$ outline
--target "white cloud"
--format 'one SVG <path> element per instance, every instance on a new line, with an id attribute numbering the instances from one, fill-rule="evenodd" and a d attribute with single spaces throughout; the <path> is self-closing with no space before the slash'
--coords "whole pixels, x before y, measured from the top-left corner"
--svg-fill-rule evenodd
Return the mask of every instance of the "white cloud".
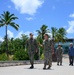
<path id="1" fill-rule="evenodd" d="M 21 32 L 19 32 L 17 36 L 14 38 L 21 38 L 21 34 L 25 34 L 24 33 L 22 30 Z"/>
<path id="2" fill-rule="evenodd" d="M 32 32 L 29 31 L 26 31 L 24 34 L 30 36 L 28 35 Z"/>
<path id="3" fill-rule="evenodd" d="M 37 37 L 37 32 L 33 31 L 34 32 L 26 31 L 27 32 L 20 31 L 16 37 L 14 38 L 21 38 L 21 34 L 24 34 L 28 36 L 29 38 L 29 34 L 32 33 L 33 33 L 35 39 L 36 35 Z"/>
<path id="4" fill-rule="evenodd" d="M 1 42 L 4 41 L 2 37 L 0 35 L 0 40 Z"/>
<path id="5" fill-rule="evenodd" d="M 63 28 L 67 29 L 67 26 L 63 26 Z"/>
<path id="6" fill-rule="evenodd" d="M 32 17 L 29 17 L 25 19 L 29 21 L 32 20 L 34 19 Z"/>
<path id="7" fill-rule="evenodd" d="M 74 13 L 72 14 L 71 14 L 68 16 L 74 18 Z"/>
<path id="8" fill-rule="evenodd" d="M 9 29 L 7 32 L 9 38 L 10 38 L 14 37 L 13 32 L 12 33 Z"/>
<path id="9" fill-rule="evenodd" d="M 36 38 L 37 34 L 37 32 L 35 31 L 31 32 L 29 31 L 25 32 L 24 34 L 29 36 L 30 33 L 33 33 L 34 38 Z"/>
<path id="10" fill-rule="evenodd" d="M 38 32 L 34 31 L 33 30 L 34 38 L 36 38 L 38 34 L 36 33 Z"/>
<path id="11" fill-rule="evenodd" d="M 25 14 L 34 15 L 36 13 L 38 8 L 41 7 L 41 6 L 44 2 L 44 0 L 11 0 L 14 4 L 16 9 L 19 11 L 21 11 L 19 12 Z"/>
<path id="12" fill-rule="evenodd" d="M 74 20 L 72 21 L 68 21 L 69 27 L 67 30 L 67 33 L 74 33 Z"/>
<path id="13" fill-rule="evenodd" d="M 9 29 L 7 32 L 8 37 L 10 38 L 14 37 L 13 32 L 12 33 Z M 4 41 L 2 37 L 0 35 L 0 41 Z"/>
<path id="14" fill-rule="evenodd" d="M 33 33 L 35 39 L 36 35 L 37 37 L 37 32 L 33 31 L 34 32 L 26 31 L 27 32 L 20 31 L 15 37 L 13 33 L 13 31 L 12 33 L 9 29 L 7 32 L 9 38 L 13 38 L 11 37 L 16 38 L 21 38 L 21 34 L 24 34 L 28 36 L 29 38 L 29 34 L 32 33 Z M 1 38 L 0 36 L 0 40 L 4 40 Z"/>

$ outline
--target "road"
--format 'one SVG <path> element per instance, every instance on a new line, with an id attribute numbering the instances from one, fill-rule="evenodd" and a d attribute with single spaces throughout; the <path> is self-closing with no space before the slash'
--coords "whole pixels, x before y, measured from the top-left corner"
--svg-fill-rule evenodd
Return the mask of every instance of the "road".
<path id="1" fill-rule="evenodd" d="M 52 66 L 50 70 L 43 70 L 43 64 L 36 64 L 34 65 L 34 69 L 29 69 L 30 65 L 25 65 L 15 66 L 1 67 L 0 68 L 0 75 L 74 75 L 74 66 L 69 66 L 68 59 L 69 58 L 64 58 L 63 61 L 63 65 L 61 66 L 57 66 L 57 63 L 55 62 L 52 63 Z"/>

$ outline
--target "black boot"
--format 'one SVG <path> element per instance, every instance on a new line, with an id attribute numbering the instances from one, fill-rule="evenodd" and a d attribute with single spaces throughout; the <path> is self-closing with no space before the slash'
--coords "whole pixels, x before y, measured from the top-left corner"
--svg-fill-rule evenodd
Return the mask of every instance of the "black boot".
<path id="1" fill-rule="evenodd" d="M 62 63 L 60 63 L 60 66 L 62 66 Z"/>
<path id="2" fill-rule="evenodd" d="M 43 67 L 43 70 L 47 69 L 45 68 L 47 67 Z"/>
<path id="3" fill-rule="evenodd" d="M 50 66 L 49 65 L 47 69 L 50 69 L 52 67 Z"/>
<path id="4" fill-rule="evenodd" d="M 34 68 L 33 63 L 30 68 L 31 69 L 33 69 Z"/>
<path id="5" fill-rule="evenodd" d="M 59 63 L 56 64 L 59 66 Z"/>
<path id="6" fill-rule="evenodd" d="M 47 69 L 46 68 L 46 64 L 44 64 L 43 70 Z"/>

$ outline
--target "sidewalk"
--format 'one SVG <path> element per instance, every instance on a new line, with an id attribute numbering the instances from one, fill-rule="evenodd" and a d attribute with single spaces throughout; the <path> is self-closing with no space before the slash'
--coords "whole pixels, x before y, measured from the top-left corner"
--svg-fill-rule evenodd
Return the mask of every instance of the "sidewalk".
<path id="1" fill-rule="evenodd" d="M 30 65 L 26 65 L 16 66 L 2 67 L 0 67 L 0 75 L 74 75 L 74 66 L 69 66 L 68 59 L 69 58 L 65 57 L 63 59 L 63 66 L 57 66 L 57 63 L 55 62 L 54 61 L 50 70 L 43 70 L 42 67 L 43 69 L 43 64 L 35 64 L 34 67 L 36 68 L 32 69 L 29 69 Z"/>

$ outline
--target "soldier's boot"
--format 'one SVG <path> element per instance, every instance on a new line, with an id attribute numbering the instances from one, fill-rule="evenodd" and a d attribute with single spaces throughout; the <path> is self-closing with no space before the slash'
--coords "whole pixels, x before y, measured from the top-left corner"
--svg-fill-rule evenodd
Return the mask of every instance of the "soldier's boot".
<path id="1" fill-rule="evenodd" d="M 60 62 L 60 66 L 62 66 L 62 59 Z"/>
<path id="2" fill-rule="evenodd" d="M 57 62 L 58 67 L 59 66 L 59 62 Z"/>
<path id="3" fill-rule="evenodd" d="M 33 69 L 34 67 L 34 65 L 32 63 L 30 69 Z"/>
<path id="4" fill-rule="evenodd" d="M 48 69 L 50 69 L 52 65 L 52 62 L 49 62 L 47 70 Z"/>
<path id="5" fill-rule="evenodd" d="M 43 70 L 47 69 L 46 68 L 46 64 L 44 64 Z"/>
<path id="6" fill-rule="evenodd" d="M 59 66 L 59 63 L 56 64 Z"/>
<path id="7" fill-rule="evenodd" d="M 50 64 L 47 69 L 50 69 L 51 68 Z"/>
<path id="8" fill-rule="evenodd" d="M 62 66 L 62 63 L 60 63 L 60 66 Z"/>

